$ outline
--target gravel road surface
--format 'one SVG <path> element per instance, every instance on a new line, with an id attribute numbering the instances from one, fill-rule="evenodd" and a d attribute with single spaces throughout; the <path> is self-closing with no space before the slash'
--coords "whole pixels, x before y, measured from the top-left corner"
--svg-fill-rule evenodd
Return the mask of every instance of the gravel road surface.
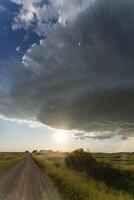
<path id="1" fill-rule="evenodd" d="M 62 199 L 55 186 L 44 172 L 42 172 L 34 161 L 31 157 L 32 156 L 28 156 L 28 157 L 16 164 L 7 169 L 0 171 L 0 200 L 62 200 Z"/>

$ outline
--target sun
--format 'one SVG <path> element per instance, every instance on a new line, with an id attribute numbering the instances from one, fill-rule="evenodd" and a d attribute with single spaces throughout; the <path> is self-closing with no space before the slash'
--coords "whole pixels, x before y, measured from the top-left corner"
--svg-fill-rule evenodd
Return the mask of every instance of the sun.
<path id="1" fill-rule="evenodd" d="M 62 131 L 59 131 L 54 134 L 54 138 L 57 143 L 61 144 L 65 143 L 68 139 L 68 134 L 66 132 Z"/>

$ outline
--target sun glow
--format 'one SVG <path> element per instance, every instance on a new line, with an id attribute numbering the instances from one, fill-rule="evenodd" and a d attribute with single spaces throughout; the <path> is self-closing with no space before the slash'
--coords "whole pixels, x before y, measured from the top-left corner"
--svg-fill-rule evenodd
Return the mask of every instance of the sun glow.
<path id="1" fill-rule="evenodd" d="M 57 143 L 61 144 L 65 143 L 68 139 L 68 134 L 66 132 L 62 131 L 59 131 L 54 134 L 54 138 Z"/>

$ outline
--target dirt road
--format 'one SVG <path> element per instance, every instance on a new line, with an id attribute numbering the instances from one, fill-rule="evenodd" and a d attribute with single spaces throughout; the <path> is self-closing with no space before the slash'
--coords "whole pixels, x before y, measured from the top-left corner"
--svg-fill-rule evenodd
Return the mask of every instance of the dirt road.
<path id="1" fill-rule="evenodd" d="M 47 175 L 44 174 L 30 156 L 29 156 L 12 167 L 11 167 L 0 172 L 0 200 L 61 200 L 61 198 L 57 190 L 54 185 L 50 180 Z"/>

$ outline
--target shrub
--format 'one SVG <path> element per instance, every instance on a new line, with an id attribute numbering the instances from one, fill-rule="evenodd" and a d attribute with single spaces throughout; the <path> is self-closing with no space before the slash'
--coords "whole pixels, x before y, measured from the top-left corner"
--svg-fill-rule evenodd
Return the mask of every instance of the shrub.
<path id="1" fill-rule="evenodd" d="M 114 187 L 119 190 L 124 190 L 133 194 L 134 196 L 134 177 L 130 173 L 111 166 L 111 165 L 105 163 L 99 162 L 94 158 L 93 157 L 91 153 L 87 152 L 86 153 L 83 149 L 79 149 L 74 151 L 73 152 L 68 154 L 65 159 L 66 165 L 70 168 L 81 172 L 85 172 L 86 175 L 94 178 L 95 179 L 105 182 L 108 186 L 113 187 Z"/>

